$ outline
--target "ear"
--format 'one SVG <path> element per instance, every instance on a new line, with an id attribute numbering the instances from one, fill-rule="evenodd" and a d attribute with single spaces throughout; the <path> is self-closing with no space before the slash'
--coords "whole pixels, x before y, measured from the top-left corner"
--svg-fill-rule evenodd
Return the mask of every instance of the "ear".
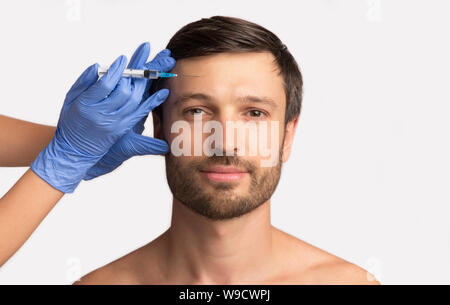
<path id="1" fill-rule="evenodd" d="M 163 140 L 162 123 L 160 118 L 159 115 L 154 112 L 152 112 L 153 126 L 153 137 L 158 139 L 162 139 Z"/>
<path id="2" fill-rule="evenodd" d="M 288 160 L 291 150 L 293 142 L 294 135 L 297 127 L 299 117 L 298 116 L 286 124 L 285 131 L 285 136 L 283 148 L 282 162 L 284 163 Z"/>

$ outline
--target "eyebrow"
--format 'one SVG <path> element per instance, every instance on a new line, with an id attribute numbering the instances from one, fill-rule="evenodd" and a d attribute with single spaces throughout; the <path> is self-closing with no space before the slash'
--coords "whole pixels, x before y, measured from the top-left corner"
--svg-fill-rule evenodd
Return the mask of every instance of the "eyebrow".
<path id="1" fill-rule="evenodd" d="M 246 103 L 252 102 L 255 103 L 261 103 L 266 104 L 274 108 L 277 106 L 277 103 L 272 99 L 268 97 L 260 97 L 251 95 L 248 95 L 237 98 L 239 102 Z M 210 102 L 215 100 L 215 98 L 209 95 L 202 93 L 191 93 L 187 94 L 183 94 L 175 101 L 174 105 L 180 102 L 184 102 L 191 99 L 195 99 L 207 102 Z"/>

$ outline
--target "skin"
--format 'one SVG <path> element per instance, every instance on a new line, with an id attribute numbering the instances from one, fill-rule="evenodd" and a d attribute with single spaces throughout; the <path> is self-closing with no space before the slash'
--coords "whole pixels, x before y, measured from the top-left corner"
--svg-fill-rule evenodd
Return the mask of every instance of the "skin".
<path id="1" fill-rule="evenodd" d="M 53 188 L 38 176 L 29 168 L 20 179 L 16 183 L 0 200 L 0 242 L 2 246 L 0 248 L 0 267 L 21 247 L 51 210 L 64 195 L 64 193 Z"/>
<path id="2" fill-rule="evenodd" d="M 56 130 L 56 127 L 37 124 L 0 115 L 0 143 L 3 143 L 0 147 L 0 167 L 10 167 L 29 166 L 35 159 L 41 150 L 47 146 L 52 139 Z"/>
<path id="3" fill-rule="evenodd" d="M 8 237 L 6 241 L 0 238 L 0 267 L 4 264 L 23 244 L 61 198 L 65 195 L 48 184 L 38 176 L 29 168 L 20 179 L 15 184 L 0 200 L 0 237 Z M 51 140 L 54 134 L 56 128 L 15 119 L 4 116 L 0 116 L 0 156 L 0 166 L 29 166 L 39 153 Z"/>
<path id="4" fill-rule="evenodd" d="M 111 263 L 88 274 L 74 284 L 379 284 L 368 272 L 357 266 L 279 230 L 270 224 L 270 199 L 240 217 L 218 220 L 209 218 L 196 212 L 174 197 L 172 204 L 172 219 L 170 228 L 152 242 Z M 163 108 L 163 122 L 153 115 L 155 136 L 167 140 L 170 145 L 176 134 L 170 134 L 170 125 L 177 120 L 185 120 L 193 124 L 192 117 L 187 110 L 193 108 L 204 109 L 206 118 L 224 122 L 228 120 L 263 120 L 284 122 L 286 100 L 281 76 L 277 74 L 273 55 L 265 53 L 229 53 L 179 60 L 173 71 L 181 76 L 168 82 L 171 93 Z M 282 163 L 286 162 L 289 157 L 295 132 L 298 122 L 297 118 L 285 125 L 281 124 L 279 141 L 270 144 L 277 145 L 282 154 Z M 248 193 L 250 178 L 246 176 L 230 190 L 220 191 L 216 196 L 243 196 Z M 276 101 L 276 105 L 270 107 L 259 102 L 243 103 L 238 99 L 245 95 L 264 96 Z M 201 184 L 205 194 L 217 191 L 212 182 L 202 176 L 200 172 L 196 172 L 189 178 Z M 195 99 L 191 98 L 182 103 L 176 102 L 180 97 L 193 92 L 208 94 L 214 100 Z M 187 164 L 196 159 L 208 158 L 204 156 L 179 156 L 179 164 Z M 257 119 L 248 113 L 252 109 L 262 110 L 268 115 Z M 243 156 L 242 158 L 254 164 L 261 160 L 260 156 Z M 236 143 L 223 143 L 223 151 L 236 149 Z M 213 203 L 221 211 L 227 211 L 230 207 Z M 181 77 L 183 75 L 199 75 L 199 77 Z M 265 169 L 259 169 L 258 174 L 263 174 Z M 251 71 L 251 73 L 242 73 L 238 71 Z"/>

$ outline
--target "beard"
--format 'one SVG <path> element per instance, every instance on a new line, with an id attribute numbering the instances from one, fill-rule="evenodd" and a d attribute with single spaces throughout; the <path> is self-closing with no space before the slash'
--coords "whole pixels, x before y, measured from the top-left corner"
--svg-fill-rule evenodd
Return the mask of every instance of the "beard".
<path id="1" fill-rule="evenodd" d="M 177 200 L 195 212 L 208 218 L 214 220 L 224 220 L 238 217 L 250 212 L 269 200 L 274 192 L 280 179 L 282 163 L 281 161 L 282 153 L 280 150 L 279 155 L 279 161 L 276 166 L 264 168 L 257 166 L 257 162 L 252 162 L 236 156 L 214 156 L 198 159 L 196 158 L 191 160 L 187 159 L 183 161 L 178 157 L 174 156 L 170 153 L 165 156 L 166 164 L 166 173 L 168 184 L 173 195 Z M 215 165 L 230 166 L 235 166 L 247 170 L 250 178 L 250 183 L 248 189 L 240 193 L 235 190 L 241 182 L 217 182 L 205 184 L 204 180 L 200 178 L 201 171 Z"/>

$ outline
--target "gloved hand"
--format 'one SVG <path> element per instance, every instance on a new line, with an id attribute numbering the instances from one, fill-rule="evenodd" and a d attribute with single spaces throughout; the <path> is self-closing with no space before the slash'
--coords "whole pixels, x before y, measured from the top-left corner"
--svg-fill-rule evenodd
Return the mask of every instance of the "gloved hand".
<path id="1" fill-rule="evenodd" d="M 144 129 L 144 124 L 147 117 L 145 117 L 136 124 L 133 129 L 123 136 L 113 145 L 106 155 L 89 170 L 83 179 L 90 180 L 110 172 L 117 168 L 125 161 L 134 156 L 143 155 L 149 155 L 164 154 L 169 151 L 168 145 L 165 141 L 141 135 Z M 171 70 L 175 64 L 175 60 L 170 55 L 170 50 L 165 49 L 157 54 L 153 60 L 146 64 L 145 62 L 149 55 L 150 47 L 149 43 L 144 43 L 138 48 L 130 61 L 128 68 L 141 69 L 149 69 L 167 72 Z M 134 80 L 143 84 L 144 88 L 151 84 L 151 80 L 143 79 Z"/>
<path id="2" fill-rule="evenodd" d="M 155 107 L 162 103 L 167 97 L 169 93 L 167 89 L 160 90 L 141 104 L 142 93 L 145 89 L 145 84 L 137 82 L 133 79 L 121 77 L 126 64 L 126 56 L 120 56 L 114 62 L 103 77 L 87 88 L 83 85 L 87 79 L 97 78 L 98 64 L 90 66 L 78 79 L 66 96 L 54 137 L 47 147 L 42 150 L 30 167 L 33 171 L 53 187 L 65 193 L 73 192 L 89 169 L 96 164 L 121 137 L 126 134 Z"/>

